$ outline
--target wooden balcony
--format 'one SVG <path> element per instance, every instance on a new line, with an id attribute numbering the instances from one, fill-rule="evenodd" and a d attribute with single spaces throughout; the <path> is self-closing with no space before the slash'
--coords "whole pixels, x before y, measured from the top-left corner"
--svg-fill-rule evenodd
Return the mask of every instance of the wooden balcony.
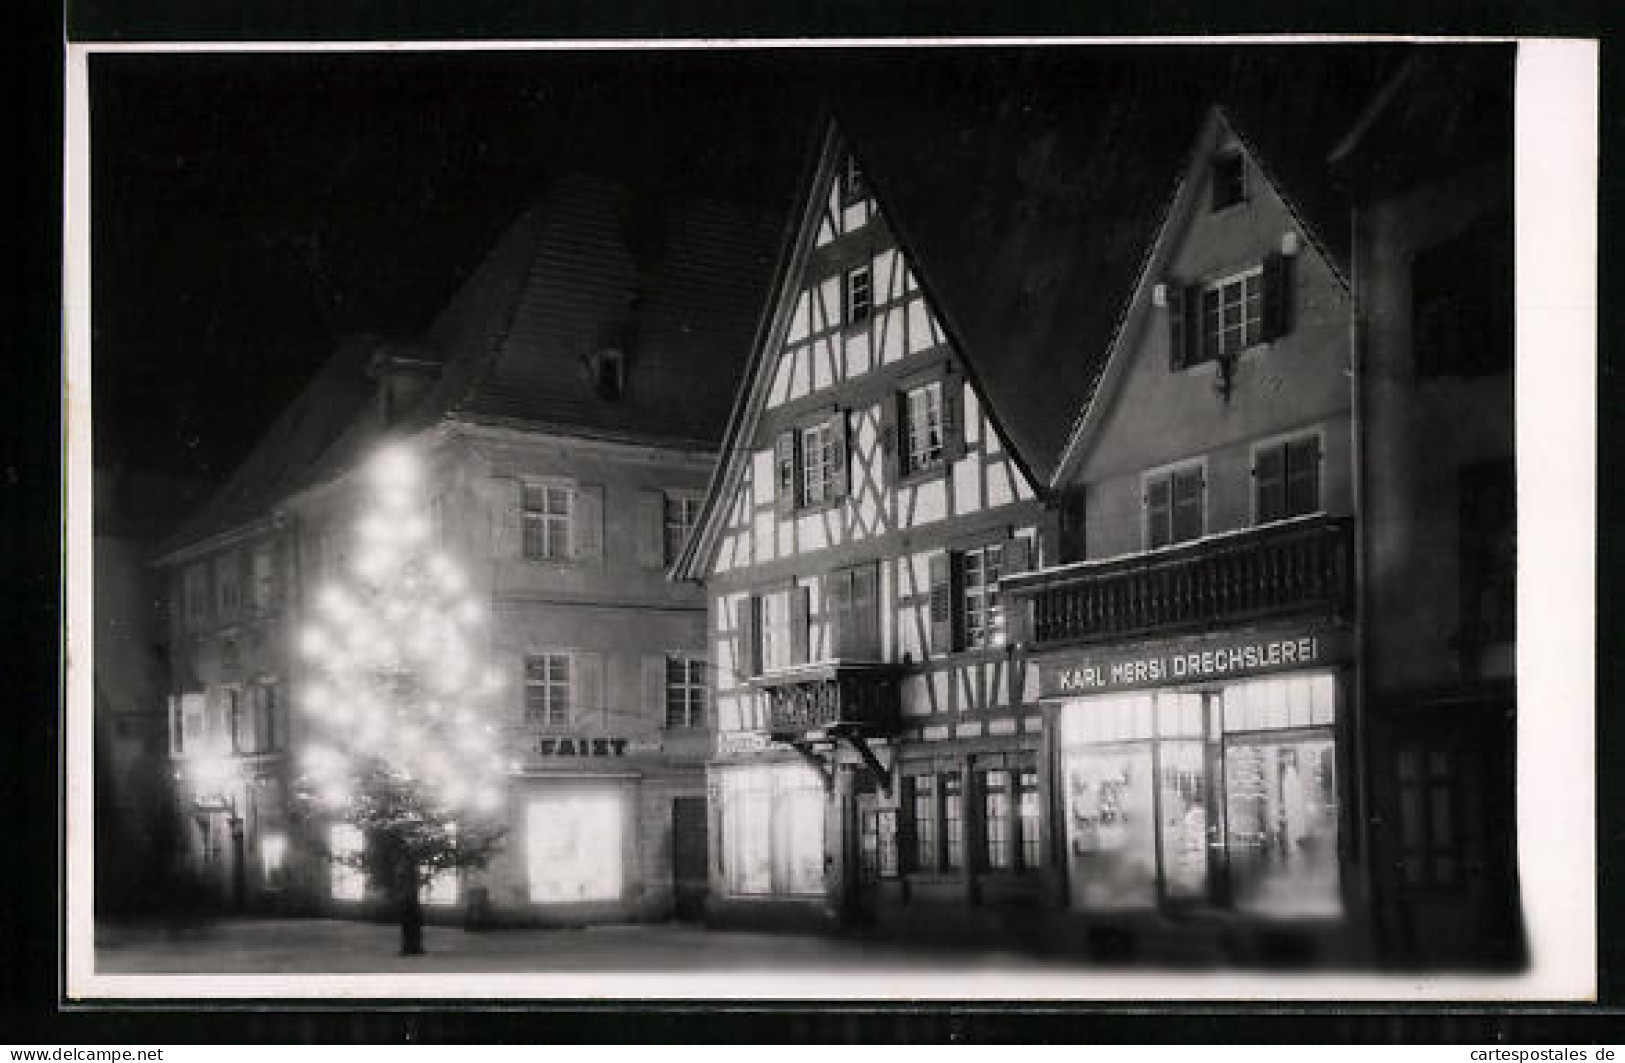
<path id="1" fill-rule="evenodd" d="M 1000 590 L 1012 600 L 1013 635 L 1017 640 L 1040 646 L 1172 633 L 1287 616 L 1348 617 L 1352 611 L 1352 518 L 1315 516 L 1258 527 L 1160 550 L 1094 562 L 1078 563 L 1024 574 L 1001 581 Z"/>
<path id="2" fill-rule="evenodd" d="M 752 678 L 751 683 L 766 693 L 769 707 L 769 730 L 774 741 L 800 741 L 815 733 L 861 738 L 894 734 L 900 726 L 901 717 L 897 670 L 890 664 L 871 662 L 858 663 L 833 661 L 798 666 Z"/>

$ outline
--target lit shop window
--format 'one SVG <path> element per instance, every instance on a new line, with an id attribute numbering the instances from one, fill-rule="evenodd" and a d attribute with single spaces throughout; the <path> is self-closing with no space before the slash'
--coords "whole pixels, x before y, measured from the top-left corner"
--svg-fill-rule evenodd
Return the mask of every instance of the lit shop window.
<path id="1" fill-rule="evenodd" d="M 1298 676 L 1232 684 L 1220 691 L 1167 691 L 1080 699 L 1067 703 L 1062 714 L 1062 777 L 1072 904 L 1079 909 L 1102 909 L 1173 904 L 1225 904 L 1260 915 L 1283 917 L 1336 916 L 1340 911 L 1336 761 L 1333 734 L 1335 683 L 1331 676 Z M 1222 830 L 1222 845 L 1214 845 L 1215 832 Z"/>
<path id="2" fill-rule="evenodd" d="M 530 900 L 534 903 L 613 900 L 620 897 L 623 882 L 622 849 L 623 802 L 616 793 L 537 796 L 528 803 L 526 823 L 526 853 Z"/>
<path id="3" fill-rule="evenodd" d="M 811 770 L 794 765 L 729 768 L 721 773 L 723 854 L 726 889 L 733 894 L 817 894 L 823 891 L 824 794 L 821 782 Z"/>
<path id="4" fill-rule="evenodd" d="M 263 884 L 266 889 L 281 889 L 285 881 L 285 865 L 287 846 L 287 836 L 279 832 L 270 832 L 261 836 L 259 844 L 260 865 Z"/>
<path id="5" fill-rule="evenodd" d="M 335 823 L 329 827 L 329 846 L 331 895 L 334 900 L 347 901 L 360 901 L 365 892 L 365 875 L 360 869 L 345 861 L 359 857 L 364 849 L 363 835 L 357 827 L 349 823 Z"/>

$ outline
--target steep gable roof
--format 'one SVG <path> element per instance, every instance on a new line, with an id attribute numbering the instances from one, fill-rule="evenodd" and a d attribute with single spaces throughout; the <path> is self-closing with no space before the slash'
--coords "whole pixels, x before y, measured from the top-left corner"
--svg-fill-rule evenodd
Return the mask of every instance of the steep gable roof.
<path id="1" fill-rule="evenodd" d="M 340 345 L 261 437 L 244 460 L 215 493 L 160 546 L 160 557 L 207 537 L 265 516 L 267 508 L 307 484 L 311 469 L 358 420 L 363 419 L 374 400 L 375 387 L 367 369 L 379 342 L 375 338 L 359 337 Z"/>
<path id="2" fill-rule="evenodd" d="M 409 352 L 442 365 L 438 378 L 394 425 L 386 425 L 372 410 L 377 387 L 369 377 L 369 361 L 383 344 L 377 340 L 346 343 L 260 441 L 218 494 L 172 540 L 170 550 L 252 519 L 294 492 L 343 475 L 386 432 L 415 432 L 452 420 L 504 425 L 578 437 L 702 449 L 714 447 L 723 429 L 765 288 L 772 242 L 771 223 L 755 212 L 725 202 L 687 199 L 668 204 L 660 213 L 639 215 L 627 192 L 617 184 L 575 173 L 560 178 L 510 226 Z M 587 362 L 594 349 L 611 337 L 626 349 L 626 389 L 619 399 L 598 396 Z"/>
<path id="3" fill-rule="evenodd" d="M 1049 487 L 1059 488 L 1075 468 L 1101 418 L 1105 401 L 1126 370 L 1128 358 L 1145 327 L 1151 304 L 1151 292 L 1196 211 L 1198 195 L 1204 186 L 1201 174 L 1213 152 L 1227 134 L 1235 140 L 1287 210 L 1314 251 L 1325 261 L 1340 284 L 1348 287 L 1346 253 L 1339 250 L 1347 246 L 1345 214 L 1324 204 L 1332 202 L 1328 197 L 1317 201 L 1318 207 L 1307 211 L 1280 182 L 1268 161 L 1224 107 L 1210 106 L 1178 177 L 1155 232 L 1139 262 L 1130 293 L 1123 304 L 1093 384 L 1080 406 L 1052 470 Z M 1341 241 L 1328 238 L 1328 230 L 1341 236 Z"/>

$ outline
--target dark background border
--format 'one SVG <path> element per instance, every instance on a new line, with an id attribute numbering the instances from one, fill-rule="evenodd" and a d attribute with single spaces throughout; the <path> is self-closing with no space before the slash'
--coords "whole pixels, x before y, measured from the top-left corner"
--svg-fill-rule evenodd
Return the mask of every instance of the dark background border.
<path id="1" fill-rule="evenodd" d="M 1150 13 L 1140 4 L 1028 3 L 1018 12 L 944 0 L 779 2 L 769 10 L 750 0 L 627 0 L 612 7 L 581 0 L 537 6 L 494 0 L 404 6 L 375 0 L 339 6 L 324 0 L 223 4 L 215 0 L 83 0 L 68 8 L 28 3 L 11 12 L 0 75 L 16 164 L 4 168 L 18 188 L 7 200 L 2 323 L 9 365 L 0 430 L 0 549 L 4 566 L 0 667 L 3 683 L 0 782 L 12 845 L 0 862 L 0 1039 L 15 1044 L 325 1042 L 651 1041 L 900 1042 L 1010 1040 L 1033 1041 L 1487 1042 L 1618 1043 L 1625 1032 L 1625 947 L 1616 913 L 1625 911 L 1617 860 L 1625 828 L 1625 752 L 1608 715 L 1622 700 L 1621 608 L 1614 593 L 1622 556 L 1612 531 L 1625 517 L 1618 418 L 1625 404 L 1617 347 L 1625 326 L 1615 233 L 1625 173 L 1611 165 L 1625 120 L 1608 102 L 1620 98 L 1617 4 L 1602 0 L 1389 0 L 1315 5 L 1253 0 L 1167 0 Z M 348 1004 L 342 1008 L 165 1004 L 63 1008 L 58 954 L 61 664 L 61 149 L 64 34 L 73 41 L 740 37 L 1268 33 L 1288 31 L 1602 36 L 1601 119 L 1597 647 L 1600 1006 L 1294 1005 L 951 1004 L 545 1005 Z"/>

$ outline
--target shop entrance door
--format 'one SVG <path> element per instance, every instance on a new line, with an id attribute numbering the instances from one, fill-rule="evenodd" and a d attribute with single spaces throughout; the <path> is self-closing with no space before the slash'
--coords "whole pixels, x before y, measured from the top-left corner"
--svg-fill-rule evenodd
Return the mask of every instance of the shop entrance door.
<path id="1" fill-rule="evenodd" d="M 696 920 L 702 917 L 708 888 L 707 823 L 707 805 L 704 797 L 674 797 L 672 805 L 672 852 L 675 916 L 681 920 Z"/>

